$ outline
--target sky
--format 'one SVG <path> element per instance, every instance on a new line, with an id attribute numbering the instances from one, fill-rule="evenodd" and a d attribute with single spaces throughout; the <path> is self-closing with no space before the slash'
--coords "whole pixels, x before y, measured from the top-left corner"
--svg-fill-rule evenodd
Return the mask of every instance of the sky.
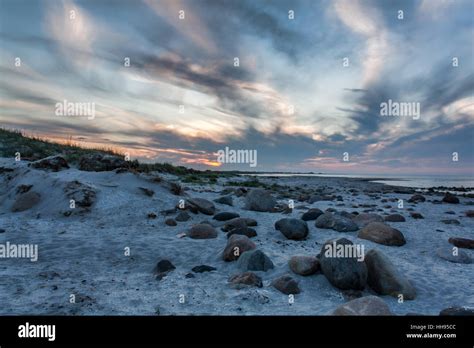
<path id="1" fill-rule="evenodd" d="M 0 0 L 0 127 L 19 129 L 58 141 L 69 139 L 88 145 L 115 147 L 142 161 L 166 162 L 201 169 L 312 172 L 359 174 L 431 174 L 474 176 L 474 2 L 469 0 L 302 0 L 290 1 L 238 0 L 66 0 L 62 1 Z M 226 149 L 257 151 L 257 166 L 219 162 L 217 153 Z M 420 107 L 420 115 L 381 116 L 381 104 L 390 101 L 397 103 L 414 103 Z M 94 104 L 94 117 L 56 114 L 56 104 L 64 102 Z"/>

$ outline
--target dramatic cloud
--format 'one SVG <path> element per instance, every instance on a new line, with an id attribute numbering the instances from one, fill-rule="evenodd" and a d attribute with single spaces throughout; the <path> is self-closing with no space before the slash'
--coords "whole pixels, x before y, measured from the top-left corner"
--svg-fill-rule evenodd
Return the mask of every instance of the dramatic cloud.
<path id="1" fill-rule="evenodd" d="M 258 167 L 250 168 L 244 164 L 221 164 L 220 169 L 369 173 L 429 173 L 474 174 L 474 74 L 472 1 L 419 0 L 409 1 L 343 0 L 252 1 L 214 0 L 101 0 L 23 1 L 1 0 L 0 5 L 0 126 L 22 129 L 60 141 L 70 137 L 87 145 L 116 146 L 141 159 L 163 161 L 203 168 L 216 167 L 217 151 L 225 148 L 258 150 Z M 64 101 L 96 103 L 96 118 L 55 116 L 55 103 Z M 420 104 L 420 117 L 387 117 L 380 114 L 381 103 L 389 101 Z M 460 162 L 452 163 L 452 152 L 459 153 Z M 342 161 L 347 151 L 350 161 Z"/>

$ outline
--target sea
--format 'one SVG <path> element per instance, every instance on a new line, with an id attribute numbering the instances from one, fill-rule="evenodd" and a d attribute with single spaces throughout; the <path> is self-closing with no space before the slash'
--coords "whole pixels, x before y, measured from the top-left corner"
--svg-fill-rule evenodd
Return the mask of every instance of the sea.
<path id="1" fill-rule="evenodd" d="M 248 174 L 254 176 L 288 177 L 296 176 L 311 177 L 336 177 L 359 178 L 368 179 L 373 182 L 387 184 L 387 185 L 408 187 L 417 188 L 446 187 L 451 188 L 464 188 L 470 191 L 474 190 L 474 176 L 459 176 L 447 175 L 443 176 L 439 175 L 395 175 L 351 174 L 326 174 L 304 173 L 260 173 L 256 174 Z"/>

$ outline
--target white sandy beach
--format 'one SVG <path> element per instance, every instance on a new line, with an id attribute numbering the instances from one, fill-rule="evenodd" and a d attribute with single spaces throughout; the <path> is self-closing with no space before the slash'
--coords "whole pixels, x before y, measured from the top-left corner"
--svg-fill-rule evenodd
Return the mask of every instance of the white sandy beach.
<path id="1" fill-rule="evenodd" d="M 237 273 L 236 262 L 223 262 L 221 254 L 227 242 L 226 233 L 219 231 L 218 238 L 208 239 L 179 238 L 179 234 L 187 231 L 192 225 L 205 220 L 212 221 L 212 216 L 191 213 L 191 219 L 173 226 L 165 225 L 164 220 L 177 214 L 165 216 L 159 212 L 174 208 L 181 198 L 198 197 L 212 201 L 220 196 L 225 178 L 214 185 L 183 184 L 187 189 L 184 196 L 173 195 L 164 183 L 154 183 L 148 174 L 80 171 L 74 168 L 53 172 L 29 168 L 26 162 L 15 163 L 12 159 L 0 159 L 0 230 L 0 243 L 38 244 L 38 262 L 16 258 L 0 258 L 0 315 L 34 314 L 111 315 L 176 315 L 327 315 L 346 300 L 342 291 L 331 285 L 322 273 L 302 277 L 289 271 L 288 260 L 295 255 L 317 255 L 325 241 L 341 236 L 365 246 L 365 250 L 377 249 L 383 252 L 409 280 L 416 289 L 416 298 L 399 303 L 395 297 L 380 296 L 397 316 L 412 313 L 436 315 L 444 308 L 457 306 L 474 307 L 474 264 L 450 263 L 436 255 L 436 249 L 449 246 L 448 237 L 474 238 L 474 218 L 467 217 L 465 212 L 473 208 L 473 199 L 459 196 L 460 204 L 433 204 L 432 200 L 440 200 L 442 196 L 423 192 L 427 201 L 415 204 L 406 202 L 413 195 L 392 192 L 380 193 L 384 185 L 355 179 L 314 177 L 260 178 L 262 182 L 274 182 L 291 187 L 309 189 L 325 187 L 336 195 L 342 195 L 342 201 L 295 202 L 296 206 L 352 212 L 371 209 L 360 204 L 377 204 L 373 211 L 383 216 L 395 212 L 402 214 L 407 222 L 388 222 L 405 236 L 406 244 L 400 247 L 382 245 L 356 237 L 358 232 L 340 232 L 315 227 L 314 221 L 308 221 L 309 236 L 303 241 L 289 240 L 273 227 L 277 220 L 287 217 L 299 218 L 307 209 L 295 209 L 289 214 L 250 211 L 244 209 L 244 197 L 233 196 L 234 207 L 215 203 L 217 212 L 229 211 L 258 221 L 254 228 L 259 234 L 251 240 L 274 262 L 275 268 L 266 272 L 256 272 L 263 280 L 263 288 L 251 287 L 238 290 L 229 286 L 228 277 Z M 75 180 L 91 186 L 97 193 L 89 212 L 74 212 L 69 217 L 63 214 L 69 207 L 69 200 L 64 193 L 65 184 Z M 30 209 L 20 212 L 11 212 L 19 185 L 33 185 L 31 189 L 40 194 L 41 201 Z M 301 293 L 296 295 L 294 303 L 289 304 L 288 297 L 270 285 L 273 279 L 287 272 L 299 282 Z M 170 260 L 176 268 L 160 280 L 155 279 L 152 270 L 160 259 Z M 194 278 L 185 277 L 197 265 L 207 265 L 217 268 L 213 272 L 194 273 Z M 412 208 L 423 215 L 424 219 L 413 219 L 406 208 Z M 274 192 L 279 203 L 288 203 L 284 193 Z M 405 204 L 402 210 L 390 198 L 404 199 Z M 460 225 L 441 223 L 442 219 L 457 219 Z M 147 196 L 139 187 L 154 190 L 153 196 Z M 177 180 L 174 176 L 158 174 L 166 180 Z M 367 286 L 362 295 L 376 294 Z M 474 249 L 461 249 L 473 258 Z M 71 293 L 76 296 L 76 304 L 69 303 Z M 123 255 L 126 247 L 130 247 L 130 256 Z M 147 218 L 148 213 L 156 213 L 156 218 Z M 351 189 L 355 189 L 358 195 L 352 195 Z"/>

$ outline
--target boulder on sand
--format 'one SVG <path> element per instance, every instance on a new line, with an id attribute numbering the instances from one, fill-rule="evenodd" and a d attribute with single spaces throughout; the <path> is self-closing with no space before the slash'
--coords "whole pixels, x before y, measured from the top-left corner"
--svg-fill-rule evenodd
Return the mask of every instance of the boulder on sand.
<path id="1" fill-rule="evenodd" d="M 238 259 L 244 252 L 255 249 L 256 245 L 247 237 L 243 235 L 234 234 L 228 239 L 227 244 L 223 252 L 223 261 L 233 261 Z"/>
<path id="2" fill-rule="evenodd" d="M 405 300 L 413 300 L 416 296 L 416 290 L 404 276 L 398 271 L 390 260 L 380 251 L 373 249 L 368 252 L 365 257 L 365 261 L 368 272 L 368 277 L 367 282 L 370 287 L 379 294 L 384 295 L 389 295 L 395 297 L 402 295 Z"/>
<path id="3" fill-rule="evenodd" d="M 242 253 L 237 262 L 237 267 L 245 271 L 266 271 L 275 267 L 272 262 L 268 256 L 260 250 L 255 249 L 251 250 Z"/>
<path id="4" fill-rule="evenodd" d="M 308 221 L 315 220 L 321 215 L 325 213 L 321 210 L 317 208 L 311 208 L 303 214 L 301 218 L 304 221 Z"/>
<path id="5" fill-rule="evenodd" d="M 372 222 L 382 222 L 385 220 L 380 215 L 373 213 L 361 213 L 351 218 L 357 224 L 359 228 L 361 228 L 367 225 Z"/>
<path id="6" fill-rule="evenodd" d="M 323 246 L 319 255 L 319 258 L 322 272 L 333 286 L 343 290 L 361 290 L 365 288 L 367 280 L 367 268 L 363 260 L 358 257 L 354 251 L 354 246 L 352 242 L 345 238 L 339 238 L 341 239 L 327 241 Z M 350 247 L 353 254 L 345 253 L 342 257 L 337 253 L 338 249 L 348 250 Z"/>
<path id="7" fill-rule="evenodd" d="M 445 195 L 442 200 L 443 202 L 453 204 L 459 204 L 459 198 L 449 192 L 446 192 Z"/>
<path id="8" fill-rule="evenodd" d="M 306 222 L 302 220 L 293 218 L 284 218 L 279 220 L 275 224 L 275 229 L 280 231 L 286 238 L 294 240 L 301 240 L 306 238 L 308 234 L 309 230 Z"/>
<path id="9" fill-rule="evenodd" d="M 366 296 L 352 300 L 336 308 L 332 314 L 336 316 L 376 316 L 393 315 L 393 314 L 387 304 L 381 299 L 379 297 L 370 295 L 371 296 Z"/>
<path id="10" fill-rule="evenodd" d="M 227 196 L 222 196 L 214 200 L 214 202 L 221 204 L 227 205 L 229 206 L 233 206 L 233 200 L 231 195 L 225 195 Z"/>
<path id="11" fill-rule="evenodd" d="M 254 211 L 263 212 L 271 212 L 275 206 L 277 202 L 275 198 L 267 191 L 262 189 L 254 189 L 249 192 L 245 198 L 245 209 Z"/>
<path id="12" fill-rule="evenodd" d="M 240 217 L 229 220 L 227 220 L 222 228 L 222 231 L 226 232 L 231 231 L 237 228 L 241 228 L 249 226 L 257 226 L 257 221 L 253 219 L 249 218 L 245 218 Z"/>
<path id="13" fill-rule="evenodd" d="M 219 221 L 225 221 L 240 217 L 240 215 L 236 213 L 230 212 L 221 212 L 214 215 L 213 219 Z"/>
<path id="14" fill-rule="evenodd" d="M 210 201 L 202 198 L 188 198 L 186 201 L 187 204 L 192 206 L 200 212 L 207 215 L 213 215 L 215 212 L 215 208 L 214 204 Z"/>
<path id="15" fill-rule="evenodd" d="M 383 223 L 377 222 L 372 222 L 367 225 L 359 231 L 358 236 L 360 238 L 372 241 L 381 244 L 391 246 L 401 246 L 406 243 L 405 239 L 402 233 L 398 230 L 387 225 Z"/>
<path id="16" fill-rule="evenodd" d="M 317 218 L 314 225 L 318 228 L 327 229 L 332 229 L 339 232 L 346 232 L 357 231 L 359 228 L 357 224 L 348 217 L 338 213 L 327 212 Z"/>
<path id="17" fill-rule="evenodd" d="M 305 256 L 297 255 L 292 257 L 289 261 L 289 268 L 295 273 L 304 276 L 312 275 L 319 271 L 320 267 L 320 262 L 316 257 L 312 256 Z"/>
<path id="18" fill-rule="evenodd" d="M 299 294 L 301 291 L 296 280 L 293 279 L 290 275 L 286 274 L 285 274 L 273 280 L 271 284 L 274 287 L 281 292 L 287 295 L 294 294 Z"/>
<path id="19" fill-rule="evenodd" d="M 256 233 L 255 229 L 248 227 L 239 227 L 241 228 L 236 228 L 227 233 L 227 238 L 235 234 L 244 235 L 250 238 L 258 236 L 257 235 L 257 231 Z"/>
<path id="20" fill-rule="evenodd" d="M 472 259 L 471 258 L 467 253 L 462 250 L 460 250 L 456 247 L 442 247 L 444 248 L 439 248 L 437 251 L 437 255 L 441 258 L 454 263 L 468 264 L 472 263 Z"/>
<path id="21" fill-rule="evenodd" d="M 472 239 L 463 238 L 457 237 L 451 237 L 453 238 L 449 238 L 448 242 L 457 247 L 460 248 L 474 249 L 474 240 Z"/>

